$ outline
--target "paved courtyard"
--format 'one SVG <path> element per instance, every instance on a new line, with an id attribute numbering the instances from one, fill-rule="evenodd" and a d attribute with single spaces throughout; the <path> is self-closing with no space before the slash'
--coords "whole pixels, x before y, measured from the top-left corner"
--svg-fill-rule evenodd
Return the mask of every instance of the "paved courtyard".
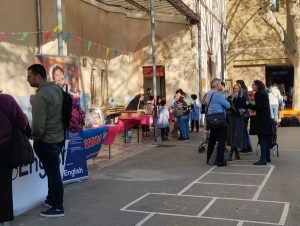
<path id="1" fill-rule="evenodd" d="M 196 225 L 205 226 L 246 226 L 279 225 L 296 226 L 300 225 L 300 202 L 299 189 L 300 185 L 299 170 L 300 151 L 298 147 L 300 143 L 298 136 L 300 129 L 296 128 L 280 128 L 278 132 L 279 157 L 272 155 L 272 163 L 266 166 L 253 166 L 252 164 L 257 158 L 255 152 L 247 155 L 241 155 L 242 161 L 232 161 L 228 167 L 221 167 L 209 166 L 205 164 L 206 153 L 197 153 L 199 142 L 204 139 L 203 133 L 193 134 L 190 141 L 180 142 L 175 140 L 160 145 L 144 140 L 139 144 L 134 140 L 125 146 L 124 150 L 118 149 L 118 155 L 114 146 L 112 159 L 105 158 L 105 155 L 93 162 L 89 162 L 90 178 L 86 181 L 65 186 L 65 206 L 66 214 L 65 218 L 51 219 L 42 218 L 37 214 L 45 208 L 40 206 L 17 218 L 12 225 L 62 225 L 141 226 L 192 226 Z M 252 142 L 256 144 L 255 137 Z"/>

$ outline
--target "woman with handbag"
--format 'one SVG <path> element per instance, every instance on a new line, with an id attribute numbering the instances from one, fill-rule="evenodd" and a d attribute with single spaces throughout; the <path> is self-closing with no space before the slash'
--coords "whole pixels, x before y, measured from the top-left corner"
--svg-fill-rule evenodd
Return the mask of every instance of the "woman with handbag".
<path id="1" fill-rule="evenodd" d="M 18 126 L 20 128 L 24 130 L 28 124 L 27 118 L 17 103 L 12 96 L 6 94 L 2 94 L 2 90 L 0 90 L 0 154 L 0 226 L 6 226 L 10 224 L 8 222 L 14 220 L 13 209 L 12 186 L 12 172 L 13 168 L 11 164 L 11 150 L 10 150 L 13 131 L 14 126 Z"/>
<path id="2" fill-rule="evenodd" d="M 254 95 L 255 103 L 248 103 L 248 108 L 257 112 L 250 117 L 250 135 L 257 135 L 260 145 L 261 149 L 261 153 L 260 160 L 252 164 L 255 165 L 265 165 L 269 162 L 271 162 L 270 155 L 270 147 L 272 132 L 272 125 L 270 108 L 269 103 L 269 98 L 264 83 L 258 80 L 255 80 L 252 85 L 252 88 L 255 93 Z"/>

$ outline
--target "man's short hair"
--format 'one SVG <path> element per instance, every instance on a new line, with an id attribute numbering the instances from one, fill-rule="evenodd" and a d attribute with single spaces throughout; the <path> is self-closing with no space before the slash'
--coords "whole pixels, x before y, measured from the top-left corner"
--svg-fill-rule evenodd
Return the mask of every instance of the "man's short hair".
<path id="1" fill-rule="evenodd" d="M 215 78 L 211 80 L 211 88 L 216 88 L 214 87 L 218 86 L 216 85 L 222 81 L 218 78 Z"/>
<path id="2" fill-rule="evenodd" d="M 225 81 L 224 83 L 222 80 L 221 85 L 224 87 L 226 87 Z"/>
<path id="3" fill-rule="evenodd" d="M 45 81 L 47 78 L 46 71 L 43 65 L 39 64 L 34 64 L 30 66 L 29 65 L 28 70 L 31 70 L 32 71 L 34 75 L 40 75 L 42 79 L 43 78 Z"/>

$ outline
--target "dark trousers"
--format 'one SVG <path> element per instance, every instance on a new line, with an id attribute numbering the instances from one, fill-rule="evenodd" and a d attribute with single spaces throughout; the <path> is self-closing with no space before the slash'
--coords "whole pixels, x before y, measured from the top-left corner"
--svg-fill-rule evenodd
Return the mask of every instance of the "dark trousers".
<path id="1" fill-rule="evenodd" d="M 161 128 L 160 131 L 161 129 L 161 140 L 163 140 L 163 141 L 167 139 L 168 137 L 169 131 L 169 127 L 165 128 Z"/>
<path id="2" fill-rule="evenodd" d="M 191 120 L 191 131 L 195 130 L 194 129 L 194 124 L 196 128 L 196 132 L 200 131 L 199 130 L 199 120 Z"/>
<path id="3" fill-rule="evenodd" d="M 43 165 L 46 174 L 48 178 L 48 190 L 47 201 L 51 204 L 53 208 L 63 210 L 63 192 L 64 194 L 62 179 L 60 172 L 60 154 L 63 146 L 63 142 L 59 143 L 50 144 L 39 141 L 35 141 L 33 146 L 36 153 L 40 160 Z"/>
<path id="4" fill-rule="evenodd" d="M 270 148 L 271 140 L 271 136 L 263 135 L 258 135 L 259 145 L 260 143 L 261 152 L 260 161 L 266 163 L 267 160 L 270 160 Z"/>
<path id="5" fill-rule="evenodd" d="M 13 207 L 12 186 L 12 168 L 10 165 L 11 162 L 10 157 L 10 142 L 7 142 L 3 144 L 0 144 L 0 223 L 8 221 L 12 221 L 14 219 L 13 212 Z"/>
<path id="6" fill-rule="evenodd" d="M 209 160 L 213 152 L 216 142 L 218 142 L 217 153 L 217 163 L 223 163 L 224 161 L 224 152 L 226 148 L 225 145 L 225 143 L 227 135 L 227 127 L 221 127 L 219 128 L 211 129 L 210 132 L 208 144 L 207 153 L 207 165 L 209 162 Z"/>

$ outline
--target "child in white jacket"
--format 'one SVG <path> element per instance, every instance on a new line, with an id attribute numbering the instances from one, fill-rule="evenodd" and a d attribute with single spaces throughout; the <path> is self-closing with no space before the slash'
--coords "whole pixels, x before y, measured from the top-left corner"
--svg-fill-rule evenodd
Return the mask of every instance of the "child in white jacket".
<path id="1" fill-rule="evenodd" d="M 165 99 L 162 99 L 160 103 L 161 106 L 158 107 L 158 111 L 157 128 L 159 128 L 161 131 L 161 140 L 164 141 L 168 140 L 169 126 L 169 112 L 166 106 L 165 107 L 166 101 Z"/>

